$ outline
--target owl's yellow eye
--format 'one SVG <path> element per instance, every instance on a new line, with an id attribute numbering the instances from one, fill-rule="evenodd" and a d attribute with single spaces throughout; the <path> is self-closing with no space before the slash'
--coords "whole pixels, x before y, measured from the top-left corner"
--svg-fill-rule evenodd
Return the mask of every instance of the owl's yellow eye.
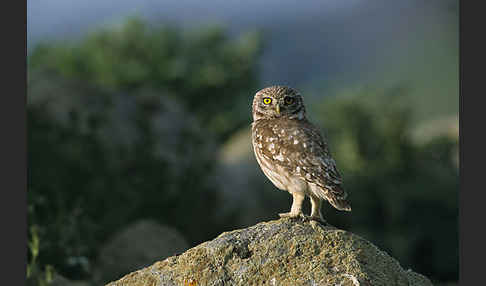
<path id="1" fill-rule="evenodd" d="M 272 99 L 268 97 L 264 97 L 266 98 L 263 98 L 263 102 L 266 106 L 267 105 L 271 104 L 272 100 Z"/>
<path id="2" fill-rule="evenodd" d="M 294 102 L 294 98 L 292 97 L 285 97 L 284 100 L 285 104 L 286 104 L 288 105 L 293 103 Z"/>

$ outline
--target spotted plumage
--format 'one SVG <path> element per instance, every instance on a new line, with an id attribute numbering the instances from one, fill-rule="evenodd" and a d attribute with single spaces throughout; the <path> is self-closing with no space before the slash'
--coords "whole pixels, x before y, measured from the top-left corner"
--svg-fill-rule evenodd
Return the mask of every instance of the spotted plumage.
<path id="1" fill-rule="evenodd" d="M 303 216 L 301 208 L 305 196 L 309 196 L 312 203 L 311 218 L 323 221 L 321 213 L 321 204 L 323 199 L 327 200 L 331 205 L 340 210 L 351 211 L 351 207 L 347 199 L 347 194 L 342 185 L 342 178 L 331 155 L 327 144 L 317 128 L 307 120 L 302 97 L 296 90 L 283 86 L 274 86 L 260 90 L 255 94 L 253 104 L 252 142 L 256 158 L 263 172 L 276 187 L 292 194 L 293 200 L 291 212 L 279 215 L 283 217 L 292 217 Z"/>

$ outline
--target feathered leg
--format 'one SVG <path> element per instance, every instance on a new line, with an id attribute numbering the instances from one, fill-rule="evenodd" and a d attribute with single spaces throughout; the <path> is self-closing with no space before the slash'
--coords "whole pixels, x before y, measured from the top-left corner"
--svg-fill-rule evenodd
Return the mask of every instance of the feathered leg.
<path id="1" fill-rule="evenodd" d="M 313 220 L 318 221 L 322 223 L 326 223 L 324 219 L 323 218 L 321 211 L 322 203 L 322 199 L 319 198 L 319 197 L 312 195 L 308 195 L 310 196 L 311 204 L 311 214 L 310 219 Z"/>
<path id="2" fill-rule="evenodd" d="M 304 218 L 305 217 L 302 212 L 302 204 L 305 198 L 305 194 L 300 192 L 293 192 L 295 193 L 291 193 L 293 197 L 293 202 L 291 207 L 291 211 L 287 213 L 280 213 L 279 216 L 282 217 L 288 217 L 293 218 L 300 217 Z"/>

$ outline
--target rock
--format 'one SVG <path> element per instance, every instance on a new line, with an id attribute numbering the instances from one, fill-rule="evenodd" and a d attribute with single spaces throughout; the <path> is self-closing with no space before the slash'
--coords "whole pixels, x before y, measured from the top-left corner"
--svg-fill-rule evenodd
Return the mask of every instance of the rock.
<path id="1" fill-rule="evenodd" d="M 223 233 L 213 240 L 201 244 L 188 250 L 182 254 L 165 259 L 150 266 L 129 274 L 114 282 L 107 284 L 107 286 L 144 286 L 233 285 L 339 285 L 343 286 L 386 285 L 408 285 L 415 286 L 432 284 L 426 277 L 410 270 L 404 270 L 396 260 L 366 240 L 354 234 L 328 225 L 324 226 L 309 222 L 304 222 L 298 219 L 282 219 L 261 223 L 248 228 Z"/>
<path id="2" fill-rule="evenodd" d="M 415 127 L 410 134 L 413 141 L 418 144 L 423 144 L 428 142 L 435 138 L 443 136 L 451 139 L 458 140 L 459 138 L 459 117 L 457 114 L 455 115 L 444 116 L 422 122 Z"/>
<path id="3" fill-rule="evenodd" d="M 66 278 L 60 274 L 56 272 L 49 271 L 49 275 L 47 270 L 43 271 L 40 271 L 36 264 L 32 269 L 29 277 L 27 277 L 24 285 L 29 286 L 38 286 L 42 285 L 55 286 L 92 286 L 89 281 L 79 280 L 70 280 Z"/>
<path id="4" fill-rule="evenodd" d="M 76 281 L 70 280 L 58 274 L 56 274 L 53 279 L 48 285 L 51 286 L 91 286 L 91 284 L 89 282 L 85 281 Z"/>
<path id="5" fill-rule="evenodd" d="M 116 279 L 129 272 L 148 266 L 156 261 L 161 260 L 173 255 L 181 253 L 189 248 L 189 244 L 181 234 L 176 230 L 170 227 L 160 225 L 152 220 L 142 220 L 128 226 L 113 237 L 101 250 L 96 265 L 94 275 L 94 280 L 103 283 Z"/>

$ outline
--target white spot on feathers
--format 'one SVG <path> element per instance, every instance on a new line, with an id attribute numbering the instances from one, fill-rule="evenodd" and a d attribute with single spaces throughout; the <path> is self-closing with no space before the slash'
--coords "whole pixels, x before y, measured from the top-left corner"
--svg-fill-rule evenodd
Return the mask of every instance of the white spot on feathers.
<path id="1" fill-rule="evenodd" d="M 278 154 L 280 155 L 274 156 L 275 161 L 276 160 L 278 160 L 283 162 L 284 160 L 285 159 L 281 153 Z"/>

